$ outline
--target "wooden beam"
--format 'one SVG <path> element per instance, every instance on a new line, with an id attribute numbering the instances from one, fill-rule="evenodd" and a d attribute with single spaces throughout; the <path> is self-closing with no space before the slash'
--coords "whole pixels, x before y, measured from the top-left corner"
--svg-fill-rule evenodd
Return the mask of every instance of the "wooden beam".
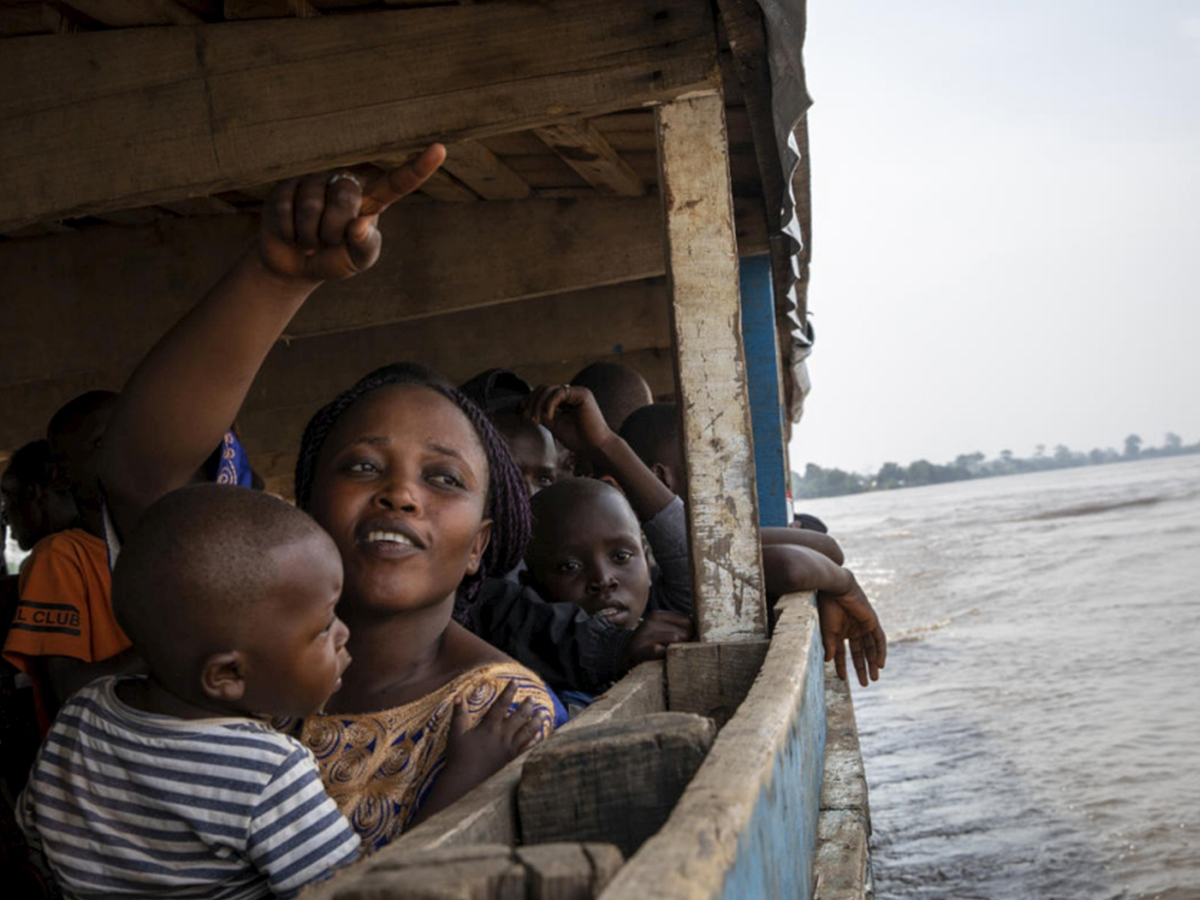
<path id="1" fill-rule="evenodd" d="M 188 198 L 161 204 L 162 208 L 181 216 L 204 216 L 237 214 L 240 210 L 234 205 L 217 197 L 204 196 L 200 197 Z"/>
<path id="2" fill-rule="evenodd" d="M 75 10 L 100 23 L 117 28 L 153 25 L 199 25 L 204 20 L 190 9 L 171 0 L 60 0 L 62 4 Z"/>
<path id="3" fill-rule="evenodd" d="M 576 123 L 559 123 L 536 129 L 535 133 L 548 147 L 591 185 L 603 193 L 625 196 L 641 196 L 646 190 L 642 180 L 619 155 L 599 132 L 587 122 Z"/>
<path id="4" fill-rule="evenodd" d="M 552 4 L 488 4 L 162 29 L 126 29 L 76 35 L 66 43 L 48 35 L 7 39 L 0 61 L 0 165 L 11 188 L 0 195 L 0 231 L 40 219 L 149 205 L 417 150 L 434 140 L 456 142 L 665 100 L 712 84 L 717 72 L 709 5 L 688 0 L 614 0 L 598 6 L 591 0 L 562 0 Z"/>
<path id="5" fill-rule="evenodd" d="M 530 192 L 529 185 L 507 166 L 490 150 L 477 141 L 463 141 L 450 146 L 443 168 L 477 193 L 480 197 L 490 200 L 514 200 L 527 198 Z"/>
<path id="6" fill-rule="evenodd" d="M 387 212 L 380 221 L 385 250 L 377 267 L 362 277 L 322 287 L 289 326 L 288 340 L 387 324 L 528 298 L 663 275 L 660 208 L 653 198 L 630 200 L 592 198 L 588 201 L 532 201 L 480 204 L 404 204 Z M 0 242 L 0 294 L 5 297 L 6 326 L 25 337 L 0 356 L 0 385 L 28 382 L 141 356 L 165 329 L 195 303 L 252 240 L 257 225 L 253 216 L 232 215 L 161 221 L 153 229 L 92 228 L 67 240 Z"/>
<path id="7" fill-rule="evenodd" d="M 768 636 L 759 536 L 751 424 L 741 331 L 738 262 L 724 123 L 724 103 L 718 91 L 664 104 L 656 111 L 660 169 L 660 194 L 663 199 L 669 275 L 673 296 L 672 315 L 688 477 L 688 514 L 698 635 L 705 641 L 755 640 Z"/>
<path id="8" fill-rule="evenodd" d="M 313 18 L 321 15 L 321 11 L 306 0 L 224 0 L 224 16 L 226 20 L 242 20 L 291 17 L 302 18 Z"/>
<path id="9" fill-rule="evenodd" d="M 473 202 L 479 198 L 475 193 L 444 172 L 438 170 L 421 186 L 420 192 L 434 199 L 445 202 Z"/>
<path id="10" fill-rule="evenodd" d="M 360 279 L 325 286 L 310 299 L 261 377 L 247 412 L 293 406 L 297 428 L 321 404 L 374 365 L 410 357 L 462 379 L 487 366 L 527 366 L 531 378 L 563 379 L 594 358 L 628 357 L 670 346 L 665 285 L 640 281 L 663 271 L 658 210 L 653 200 L 599 200 L 589 203 L 541 202 L 407 205 L 389 212 L 381 222 L 386 252 L 376 270 Z M 257 224 L 252 216 L 233 215 L 161 220 L 152 228 L 99 227 L 69 237 L 0 242 L 0 295 L 4 295 L 7 328 L 24 336 L 0 355 L 0 448 L 13 448 L 44 429 L 47 417 L 65 400 L 91 387 L 118 387 L 154 342 L 206 292 L 251 241 Z M 294 450 L 293 432 L 274 420 L 260 429 L 256 448 Z M 519 317 L 499 304 L 523 297 L 532 303 Z M 579 291 L 569 289 L 615 279 L 631 282 Z M 640 234 L 649 240 L 627 247 L 620 239 Z M 649 370 L 657 390 L 665 381 Z"/>

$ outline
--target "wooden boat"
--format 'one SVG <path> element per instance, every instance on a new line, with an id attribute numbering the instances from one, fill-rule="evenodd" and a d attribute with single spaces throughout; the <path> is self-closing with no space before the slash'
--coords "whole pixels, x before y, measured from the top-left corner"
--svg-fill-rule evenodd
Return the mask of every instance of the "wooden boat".
<path id="1" fill-rule="evenodd" d="M 310 412 L 366 369 L 396 359 L 417 359 L 459 381 L 489 366 L 511 367 L 533 382 L 562 382 L 589 361 L 619 358 L 642 371 L 657 394 L 678 396 L 683 414 L 699 643 L 672 648 L 665 662 L 642 665 L 551 740 L 379 854 L 310 893 L 314 897 L 860 897 L 868 894 L 866 797 L 848 692 L 824 675 L 811 597 L 788 597 L 769 639 L 757 526 L 788 521 L 786 440 L 802 395 L 807 251 L 786 229 L 808 232 L 802 0 L 499 0 L 388 0 L 385 7 L 348 0 L 2 0 L 0 15 L 0 271 L 8 340 L 0 361 L 0 447 L 12 449 L 38 436 L 50 411 L 85 389 L 119 386 L 150 345 L 229 265 L 254 233 L 254 213 L 274 180 L 342 165 L 369 175 L 438 139 L 450 147 L 444 171 L 380 221 L 389 252 L 371 275 L 322 289 L 296 319 L 260 374 L 238 425 L 266 486 L 286 495 L 300 431 Z M 593 831 L 537 818 L 559 771 L 570 772 L 578 826 L 590 797 Z"/>

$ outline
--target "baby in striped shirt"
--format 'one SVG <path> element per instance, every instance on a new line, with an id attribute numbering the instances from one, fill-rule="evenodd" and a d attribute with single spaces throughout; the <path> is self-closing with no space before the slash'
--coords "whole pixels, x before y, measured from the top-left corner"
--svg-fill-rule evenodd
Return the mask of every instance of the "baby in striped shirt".
<path id="1" fill-rule="evenodd" d="M 348 630 L 334 612 L 342 587 L 342 565 L 334 542 L 311 518 L 282 501 L 248 489 L 197 484 L 167 495 L 146 512 L 123 546 L 114 574 L 112 599 L 118 620 L 148 664 L 149 676 L 106 677 L 93 682 L 64 704 L 40 752 L 17 811 L 28 838 L 43 851 L 67 897 L 286 898 L 358 856 L 359 839 L 323 788 L 312 753 L 294 739 L 274 731 L 261 716 L 304 717 L 319 711 L 338 687 L 350 657 L 345 648 Z"/>

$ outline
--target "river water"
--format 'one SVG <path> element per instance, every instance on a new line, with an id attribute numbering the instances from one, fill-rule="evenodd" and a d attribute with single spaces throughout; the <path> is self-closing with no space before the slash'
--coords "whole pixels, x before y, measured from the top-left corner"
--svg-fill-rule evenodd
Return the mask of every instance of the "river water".
<path id="1" fill-rule="evenodd" d="M 1200 899 L 1200 455 L 1040 473 L 804 502 L 800 507 L 826 520 L 878 610 L 890 637 L 888 663 L 879 683 L 853 693 L 871 803 L 873 872 L 879 900 L 1079 900 Z"/>

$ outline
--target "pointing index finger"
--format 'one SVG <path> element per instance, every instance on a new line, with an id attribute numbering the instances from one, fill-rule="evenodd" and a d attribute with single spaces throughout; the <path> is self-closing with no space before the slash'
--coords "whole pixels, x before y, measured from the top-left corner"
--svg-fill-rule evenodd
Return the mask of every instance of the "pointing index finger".
<path id="1" fill-rule="evenodd" d="M 441 143 L 434 143 L 424 150 L 419 156 L 398 168 L 386 173 L 366 188 L 360 210 L 360 216 L 376 216 L 396 201 L 416 190 L 441 166 L 446 157 L 446 149 Z"/>

